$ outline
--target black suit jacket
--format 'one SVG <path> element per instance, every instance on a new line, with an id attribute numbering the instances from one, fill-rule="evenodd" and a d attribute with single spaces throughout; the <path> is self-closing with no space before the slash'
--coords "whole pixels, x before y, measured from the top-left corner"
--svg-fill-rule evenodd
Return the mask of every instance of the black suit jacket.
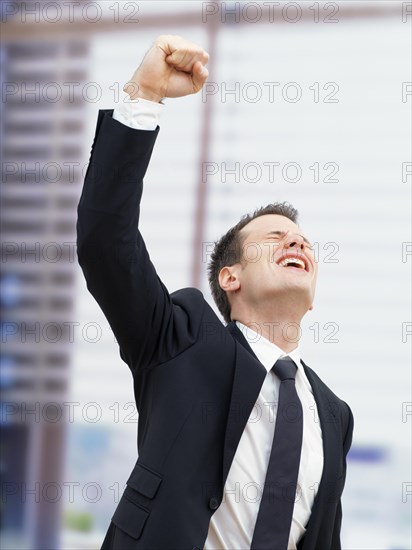
<path id="1" fill-rule="evenodd" d="M 90 290 L 110 323 L 119 344 L 121 357 L 131 369 L 138 412 L 138 458 L 113 516 L 102 548 L 121 550 L 202 549 L 207 535 L 210 518 L 222 500 L 224 484 L 243 430 L 267 372 L 233 322 L 225 328 L 198 289 L 186 288 L 170 294 L 157 275 L 138 228 L 140 202 L 144 177 L 159 129 L 152 131 L 130 129 L 112 118 L 112 110 L 102 110 L 99 114 L 91 158 L 78 208 L 77 237 L 78 258 Z M 302 362 L 317 404 L 323 437 L 324 465 L 322 477 L 305 536 L 299 543 L 299 550 L 335 550 L 340 548 L 341 506 L 340 499 L 345 480 L 346 458 L 352 439 L 353 417 L 349 407 L 334 394 L 307 365 Z M 168 231 L 158 216 L 159 231 L 168 239 Z M 177 244 L 170 242 L 170 262 Z"/>

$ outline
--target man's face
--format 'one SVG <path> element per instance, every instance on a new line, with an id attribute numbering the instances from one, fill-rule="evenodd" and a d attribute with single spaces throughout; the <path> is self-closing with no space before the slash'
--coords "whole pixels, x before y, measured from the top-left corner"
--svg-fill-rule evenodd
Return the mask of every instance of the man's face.
<path id="1" fill-rule="evenodd" d="M 258 217 L 247 224 L 240 232 L 240 237 L 243 241 L 242 246 L 242 261 L 237 266 L 236 272 L 240 285 L 238 290 L 242 295 L 242 301 L 252 307 L 260 307 L 276 297 L 290 298 L 292 307 L 297 304 L 306 311 L 311 308 L 315 292 L 317 276 L 317 267 L 309 240 L 295 223 L 283 216 L 270 214 Z"/>

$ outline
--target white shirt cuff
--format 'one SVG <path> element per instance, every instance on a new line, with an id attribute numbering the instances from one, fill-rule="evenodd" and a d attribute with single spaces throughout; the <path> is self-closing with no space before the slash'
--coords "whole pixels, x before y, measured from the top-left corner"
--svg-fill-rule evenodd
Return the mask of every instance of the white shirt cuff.
<path id="1" fill-rule="evenodd" d="M 155 130 L 159 123 L 161 112 L 165 104 L 150 101 L 142 98 L 131 100 L 128 95 L 124 91 L 124 96 L 120 98 L 119 104 L 115 108 L 113 114 L 114 119 L 134 129 L 151 130 Z"/>

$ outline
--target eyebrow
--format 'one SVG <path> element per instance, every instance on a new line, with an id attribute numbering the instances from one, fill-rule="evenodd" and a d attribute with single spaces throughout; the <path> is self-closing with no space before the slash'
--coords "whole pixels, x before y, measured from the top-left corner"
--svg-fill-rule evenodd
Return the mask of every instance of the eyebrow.
<path id="1" fill-rule="evenodd" d="M 266 234 L 269 235 L 277 235 L 281 237 L 283 237 L 288 233 L 284 231 L 272 231 Z M 302 235 L 298 235 L 301 236 L 305 243 L 306 243 L 309 245 L 311 245 L 310 241 L 305 237 Z"/>

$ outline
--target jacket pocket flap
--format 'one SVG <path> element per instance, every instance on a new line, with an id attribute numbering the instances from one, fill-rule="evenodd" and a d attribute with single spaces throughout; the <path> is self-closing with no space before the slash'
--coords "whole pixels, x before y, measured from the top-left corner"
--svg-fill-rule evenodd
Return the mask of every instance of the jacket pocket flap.
<path id="1" fill-rule="evenodd" d="M 126 487 L 124 494 L 119 502 L 114 514 L 111 519 L 114 524 L 127 534 L 133 538 L 138 539 L 141 535 L 144 526 L 149 515 L 149 512 L 145 510 L 136 503 L 133 502 L 127 498 L 128 491 Z"/>
<path id="2" fill-rule="evenodd" d="M 150 499 L 154 497 L 162 481 L 162 477 L 155 473 L 138 463 L 137 463 L 134 468 L 129 478 L 126 483 L 131 487 L 143 495 Z"/>

